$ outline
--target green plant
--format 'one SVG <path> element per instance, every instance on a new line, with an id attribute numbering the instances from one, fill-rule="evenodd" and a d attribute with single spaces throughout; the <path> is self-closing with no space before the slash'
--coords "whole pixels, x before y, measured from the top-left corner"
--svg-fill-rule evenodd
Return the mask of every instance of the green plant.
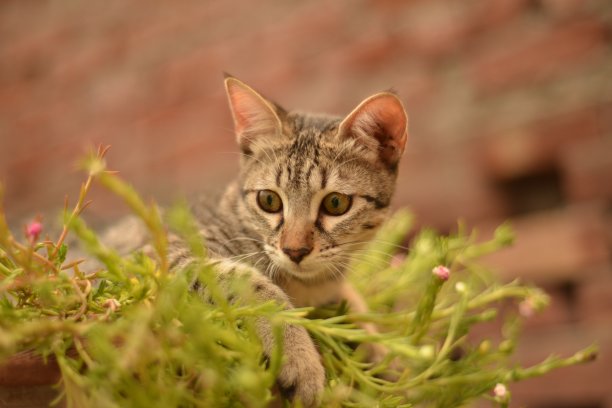
<path id="1" fill-rule="evenodd" d="M 288 323 L 305 326 L 318 343 L 328 377 L 323 406 L 340 407 L 458 406 L 483 396 L 502 406 L 508 406 L 509 395 L 504 385 L 543 374 L 557 368 L 591 360 L 597 353 L 593 345 L 567 358 L 551 357 L 532 367 L 519 367 L 510 359 L 518 340 L 520 313 L 509 314 L 498 340 L 470 337 L 471 327 L 498 318 L 500 302 L 522 302 L 523 309 L 540 309 L 548 304 L 548 297 L 537 288 L 516 283 L 498 284 L 478 261 L 480 257 L 509 245 L 514 237 L 506 224 L 498 228 L 493 239 L 480 244 L 461 224 L 456 235 L 441 236 L 429 230 L 419 232 L 404 258 L 400 256 L 407 249 L 400 246 L 411 227 L 411 216 L 402 210 L 394 215 L 365 252 L 358 255 L 351 266 L 351 279 L 369 302 L 371 313 L 353 314 L 342 305 L 332 308 L 283 310 L 274 304 L 230 303 L 217 286 L 212 268 L 206 265 L 206 249 L 185 206 L 177 206 L 168 211 L 163 220 L 155 204 L 146 204 L 126 183 L 104 167 L 105 148 L 85 160 L 88 175 L 73 211 L 64 211 L 64 228 L 57 241 L 39 240 L 42 226 L 38 220 L 26 229 L 26 241 L 19 240 L 9 230 L 0 206 L 0 361 L 24 350 L 34 350 L 43 357 L 55 356 L 61 370 L 62 395 L 71 407 L 228 406 L 261 407 L 278 397 L 272 392 L 283 354 L 279 347 L 266 363 L 262 358 L 262 350 L 253 328 L 253 317 L 265 317 L 272 321 L 280 336 L 281 324 Z M 138 252 L 124 258 L 102 245 L 80 216 L 88 204 L 85 196 L 95 180 L 123 199 L 148 227 L 156 256 L 152 258 Z M 166 259 L 166 226 L 184 237 L 199 261 L 185 271 L 169 272 Z M 103 265 L 93 272 L 83 272 L 83 261 L 65 262 L 68 249 L 63 241 L 71 230 L 91 256 Z M 390 351 L 387 359 L 377 366 L 365 362 L 361 343 L 379 343 Z M 205 302 L 188 288 L 196 276 L 208 287 L 213 302 Z M 368 334 L 356 326 L 356 322 L 372 322 L 382 329 L 382 334 Z M 248 289 L 237 284 L 233 289 L 246 299 Z"/>

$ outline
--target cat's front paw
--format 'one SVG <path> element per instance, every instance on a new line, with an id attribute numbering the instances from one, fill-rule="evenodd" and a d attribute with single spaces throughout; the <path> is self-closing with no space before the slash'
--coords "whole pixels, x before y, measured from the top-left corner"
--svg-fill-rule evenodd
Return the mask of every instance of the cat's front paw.
<path id="1" fill-rule="evenodd" d="M 287 330 L 285 348 L 285 360 L 278 377 L 278 382 L 284 397 L 297 401 L 301 401 L 303 407 L 307 408 L 318 407 L 321 394 L 324 388 L 325 378 L 325 372 L 320 360 L 320 356 L 305 329 L 301 327 L 290 326 Z"/>

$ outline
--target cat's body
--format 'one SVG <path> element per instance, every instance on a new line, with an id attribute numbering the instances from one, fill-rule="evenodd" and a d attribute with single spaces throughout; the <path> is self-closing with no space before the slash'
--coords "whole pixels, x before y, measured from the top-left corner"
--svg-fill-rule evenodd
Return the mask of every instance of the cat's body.
<path id="1" fill-rule="evenodd" d="M 267 100 L 237 79 L 226 78 L 226 88 L 234 120 L 237 138 L 242 153 L 240 174 L 219 199 L 205 196 L 192 207 L 212 262 L 216 264 L 220 283 L 240 278 L 250 283 L 257 298 L 262 301 L 275 300 L 289 308 L 296 306 L 317 306 L 345 299 L 355 312 L 366 311 L 365 303 L 344 279 L 349 259 L 365 245 L 385 219 L 394 188 L 398 163 L 407 137 L 407 118 L 401 103 L 393 93 L 379 93 L 367 99 L 345 118 L 286 111 Z M 314 406 L 323 387 L 325 376 L 316 348 L 303 327 L 287 326 L 284 339 L 285 362 L 278 379 L 281 388 L 292 389 L 305 406 Z M 171 240 L 170 263 L 175 270 L 191 263 L 190 253 L 180 240 Z M 273 338 L 270 325 L 264 321 L 257 321 L 257 329 L 266 353 L 273 349 Z"/>

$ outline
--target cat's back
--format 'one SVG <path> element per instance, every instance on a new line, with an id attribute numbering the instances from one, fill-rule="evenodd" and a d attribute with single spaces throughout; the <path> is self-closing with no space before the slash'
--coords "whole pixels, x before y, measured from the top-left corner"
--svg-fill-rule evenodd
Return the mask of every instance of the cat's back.
<path id="1" fill-rule="evenodd" d="M 230 185 L 227 189 L 209 190 L 198 194 L 189 200 L 189 207 L 206 246 L 211 256 L 234 257 L 255 252 L 262 251 L 259 241 L 252 236 L 251 232 L 240 223 L 239 217 L 236 213 L 238 194 L 236 186 Z M 117 251 L 123 255 L 145 248 L 150 240 L 148 231 L 141 219 L 134 215 L 128 215 L 104 230 L 101 235 L 101 241 L 104 245 Z M 173 251 L 172 247 L 168 250 Z"/>

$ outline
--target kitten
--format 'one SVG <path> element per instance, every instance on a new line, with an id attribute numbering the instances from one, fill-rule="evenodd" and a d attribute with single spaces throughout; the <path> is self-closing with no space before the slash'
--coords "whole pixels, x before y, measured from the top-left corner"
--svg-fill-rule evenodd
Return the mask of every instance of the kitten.
<path id="1" fill-rule="evenodd" d="M 366 312 L 366 304 L 344 278 L 350 255 L 365 245 L 386 218 L 396 179 L 398 165 L 407 137 L 407 116 L 398 96 L 387 92 L 375 94 L 362 102 L 346 118 L 288 111 L 268 100 L 236 78 L 226 77 L 225 83 L 239 147 L 242 153 L 239 177 L 227 189 L 219 200 L 204 197 L 193 209 L 212 261 L 216 264 L 221 284 L 235 278 L 247 280 L 259 301 L 275 300 L 286 307 L 317 306 L 345 299 L 354 312 Z M 324 385 L 325 375 L 316 347 L 303 327 L 286 326 L 284 336 L 285 361 L 278 379 L 281 388 L 293 390 L 295 397 L 307 407 L 315 406 Z M 178 239 L 171 239 L 171 268 L 180 269 L 192 261 L 189 252 Z M 256 325 L 266 354 L 273 349 L 273 336 L 269 322 L 259 321 Z M 374 327 L 365 325 L 365 330 L 374 331 Z"/>

